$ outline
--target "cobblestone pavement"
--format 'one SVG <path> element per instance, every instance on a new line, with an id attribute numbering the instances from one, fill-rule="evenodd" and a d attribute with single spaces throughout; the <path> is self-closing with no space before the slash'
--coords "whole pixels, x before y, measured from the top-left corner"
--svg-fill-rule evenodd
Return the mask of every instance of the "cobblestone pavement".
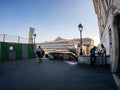
<path id="1" fill-rule="evenodd" d="M 44 59 L 42 63 L 39 64 L 37 59 L 31 59 L 29 60 L 22 60 L 16 61 L 4 62 L 0 63 L 0 90 L 117 90 L 117 87 L 113 79 L 112 74 L 110 71 L 109 67 L 95 66 L 84 65 L 70 64 L 63 61 L 57 60 L 51 61 L 53 60 Z"/>

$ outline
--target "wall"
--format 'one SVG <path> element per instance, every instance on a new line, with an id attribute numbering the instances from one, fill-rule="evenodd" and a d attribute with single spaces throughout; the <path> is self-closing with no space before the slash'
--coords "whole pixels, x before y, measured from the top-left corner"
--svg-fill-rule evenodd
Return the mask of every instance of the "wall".
<path id="1" fill-rule="evenodd" d="M 119 51 L 119 47 L 118 44 L 119 46 L 118 39 L 118 34 L 116 26 L 116 18 L 115 20 L 116 15 L 120 14 L 120 0 L 93 0 L 96 14 L 97 14 L 98 20 L 100 30 L 100 34 L 101 44 L 102 42 L 105 46 L 107 50 L 107 54 L 109 54 L 110 55 L 111 69 L 112 72 L 116 73 L 118 68 L 118 63 L 119 59 L 118 61 L 119 53 L 118 55 Z M 106 6 L 107 8 L 102 7 L 101 5 L 102 3 L 102 5 L 105 4 Z M 111 28 L 111 36 L 110 38 L 109 31 Z M 108 5 L 106 5 L 105 2 L 108 2 Z M 103 17 L 106 17 L 106 19 L 103 19 Z M 105 13 L 103 12 L 104 10 L 105 12 Z"/>
<path id="2" fill-rule="evenodd" d="M 34 52 L 34 44 L 27 44 L 13 43 L 4 42 L 0 42 L 0 61 L 16 60 L 24 59 L 33 58 L 35 57 Z M 36 49 L 36 44 L 35 47 Z"/>
<path id="3" fill-rule="evenodd" d="M 90 60 L 90 56 L 78 56 L 78 62 L 84 64 L 91 64 Z M 96 56 L 96 60 L 95 63 L 96 65 L 100 65 L 102 62 L 102 58 L 100 56 Z M 108 56 L 106 58 L 108 66 L 110 63 L 110 57 Z"/>
<path id="4" fill-rule="evenodd" d="M 110 15 L 109 15 L 107 20 L 105 28 L 103 34 L 101 38 L 101 43 L 104 44 L 105 48 L 106 46 L 106 51 L 107 55 L 110 55 L 110 45 L 109 41 L 110 43 L 109 32 L 109 28 L 111 25 L 112 19 L 111 21 Z"/>

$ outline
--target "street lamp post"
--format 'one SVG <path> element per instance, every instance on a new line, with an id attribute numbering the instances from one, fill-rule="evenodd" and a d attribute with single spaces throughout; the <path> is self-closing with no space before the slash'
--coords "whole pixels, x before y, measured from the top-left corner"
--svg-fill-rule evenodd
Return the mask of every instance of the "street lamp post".
<path id="1" fill-rule="evenodd" d="M 34 52 L 36 50 L 35 47 L 35 42 L 36 34 L 33 34 L 34 40 Z"/>
<path id="2" fill-rule="evenodd" d="M 78 26 L 80 33 L 80 55 L 83 55 L 82 50 L 82 32 L 83 28 L 82 24 L 79 24 Z"/>

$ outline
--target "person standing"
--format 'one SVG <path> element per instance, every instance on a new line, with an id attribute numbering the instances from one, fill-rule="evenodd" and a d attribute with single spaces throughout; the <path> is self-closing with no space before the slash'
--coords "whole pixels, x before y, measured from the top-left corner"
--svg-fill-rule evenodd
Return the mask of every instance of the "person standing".
<path id="1" fill-rule="evenodd" d="M 96 49 L 96 47 L 95 45 L 92 49 L 91 47 L 90 54 L 90 60 L 92 67 L 95 63 L 96 59 L 95 53 Z"/>
<path id="2" fill-rule="evenodd" d="M 39 63 L 42 62 L 42 50 L 41 46 L 38 46 L 38 47 L 36 51 L 37 56 L 39 60 Z"/>
<path id="3" fill-rule="evenodd" d="M 107 64 L 106 53 L 106 49 L 103 44 L 101 44 L 101 48 L 100 53 L 102 61 L 101 65 L 103 65 L 105 63 L 106 66 Z"/>

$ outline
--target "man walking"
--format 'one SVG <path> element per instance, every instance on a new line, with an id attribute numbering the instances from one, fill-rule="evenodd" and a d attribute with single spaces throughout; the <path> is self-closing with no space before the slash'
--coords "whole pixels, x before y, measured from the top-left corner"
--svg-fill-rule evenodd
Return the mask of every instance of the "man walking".
<path id="1" fill-rule="evenodd" d="M 41 46 L 38 46 L 37 50 L 36 51 L 37 56 L 39 59 L 39 63 L 42 62 L 42 51 Z"/>
<path id="2" fill-rule="evenodd" d="M 100 52 L 102 61 L 101 65 L 103 65 L 105 63 L 106 66 L 107 64 L 106 53 L 106 49 L 102 43 L 101 45 L 101 51 Z"/>
<path id="3" fill-rule="evenodd" d="M 96 59 L 95 53 L 96 49 L 96 47 L 95 45 L 92 49 L 91 47 L 90 54 L 90 60 L 92 67 L 95 63 Z"/>

